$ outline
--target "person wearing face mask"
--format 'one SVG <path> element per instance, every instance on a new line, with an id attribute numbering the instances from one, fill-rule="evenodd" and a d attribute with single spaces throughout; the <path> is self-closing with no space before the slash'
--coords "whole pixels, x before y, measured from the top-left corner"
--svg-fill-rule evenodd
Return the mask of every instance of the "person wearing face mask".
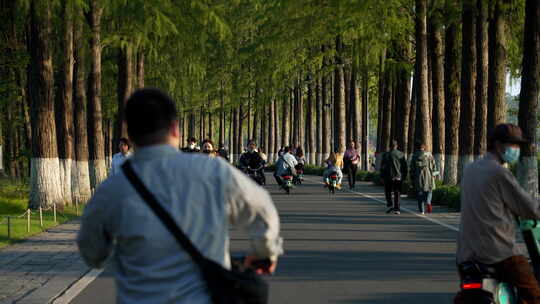
<path id="1" fill-rule="evenodd" d="M 499 124 L 490 134 L 488 141 L 488 151 L 485 156 L 468 165 L 464 171 L 461 183 L 461 217 L 459 233 L 457 243 L 457 261 L 459 275 L 463 277 L 462 268 L 465 263 L 472 263 L 488 265 L 495 269 L 498 277 L 517 288 L 521 299 L 521 303 L 540 303 L 540 288 L 526 257 L 520 251 L 516 243 L 516 216 L 525 219 L 540 219 L 540 202 L 522 188 L 513 175 L 504 165 L 517 162 L 520 155 L 520 145 L 526 143 L 518 126 L 511 124 Z M 468 303 L 464 292 L 459 292 L 454 300 L 454 304 Z"/>
<path id="2" fill-rule="evenodd" d="M 257 148 L 257 144 L 251 139 L 248 144 L 247 151 L 243 153 L 240 157 L 239 161 L 239 165 L 240 169 L 245 170 L 249 168 L 255 170 L 258 177 L 264 184 L 265 180 L 264 174 L 263 170 L 264 166 L 264 161 L 259 152 Z"/>
<path id="3" fill-rule="evenodd" d="M 197 145 L 197 141 L 194 137 L 190 137 L 188 140 L 188 146 L 182 149 L 182 152 L 189 153 L 195 153 L 200 152 L 200 148 Z"/>

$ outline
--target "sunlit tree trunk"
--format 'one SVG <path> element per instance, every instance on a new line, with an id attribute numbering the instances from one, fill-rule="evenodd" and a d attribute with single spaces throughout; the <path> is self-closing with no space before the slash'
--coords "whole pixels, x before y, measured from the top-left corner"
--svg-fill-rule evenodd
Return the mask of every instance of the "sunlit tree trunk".
<path id="1" fill-rule="evenodd" d="M 113 141 L 116 153 L 120 138 L 128 138 L 127 129 L 127 125 L 125 115 L 125 108 L 127 101 L 133 90 L 133 47 L 129 45 L 119 49 L 118 56 L 118 80 L 117 87 L 118 109 L 116 121 L 116 133 Z"/>
<path id="2" fill-rule="evenodd" d="M 345 91 L 345 83 L 343 63 L 340 53 L 341 53 L 342 45 L 341 36 L 336 39 L 336 48 L 338 55 L 336 58 L 336 66 L 334 70 L 334 102 L 335 120 L 337 135 L 336 133 L 337 141 L 337 145 L 336 149 L 340 154 L 344 152 L 346 147 L 346 127 L 345 98 L 346 100 Z"/>
<path id="3" fill-rule="evenodd" d="M 522 186 L 529 192 L 537 196 L 539 191 L 538 184 L 538 174 L 536 145 L 537 141 L 538 111 L 538 105 L 540 86 L 540 2 L 536 0 L 526 0 L 526 12 L 524 32 L 522 72 L 519 114 L 519 124 L 528 143 L 522 146 L 521 150 L 522 156 L 518 164 L 517 175 Z"/>
<path id="4" fill-rule="evenodd" d="M 417 127 L 415 131 L 415 139 L 425 144 L 427 150 L 431 151 L 432 143 L 432 134 L 430 114 L 431 113 L 429 105 L 428 68 L 427 43 L 427 26 L 426 22 L 427 8 L 427 0 L 416 0 L 416 61 L 418 74 L 417 99 L 417 115 L 416 119 L 417 123 Z"/>
<path id="5" fill-rule="evenodd" d="M 65 204 L 71 204 L 73 199 L 72 192 L 72 172 L 73 160 L 75 155 L 74 146 L 73 95 L 74 52 L 73 43 L 73 7 L 69 1 L 64 1 L 63 6 L 63 38 L 62 43 L 63 47 L 62 58 L 62 77 L 60 81 L 58 99 L 56 106 L 56 116 L 57 130 L 58 150 L 60 163 L 61 183 L 63 187 L 63 193 Z"/>
<path id="6" fill-rule="evenodd" d="M 328 158 L 331 151 L 331 127 L 332 129 L 331 120 L 332 111 L 331 108 L 331 99 L 329 99 L 329 91 L 330 87 L 329 80 L 327 76 L 322 76 L 322 88 L 321 92 L 323 109 L 322 114 L 322 159 L 323 161 Z"/>
<path id="7" fill-rule="evenodd" d="M 503 7 L 501 6 L 508 5 L 501 0 L 492 0 L 491 6 L 494 6 L 493 16 L 489 23 L 489 50 L 488 105 L 488 130 L 499 124 L 506 122 L 506 102 L 505 98 L 506 82 L 507 54 L 507 27 Z"/>
<path id="8" fill-rule="evenodd" d="M 315 165 L 318 165 L 322 164 L 322 157 L 323 135 L 323 108 L 324 106 L 322 98 L 322 88 L 321 77 L 317 75 L 316 80 L 315 92 L 316 98 L 316 148 Z"/>
<path id="9" fill-rule="evenodd" d="M 430 43 L 431 52 L 432 56 L 431 61 L 431 66 L 433 101 L 433 111 L 432 115 L 433 127 L 433 153 L 436 163 L 436 165 L 441 175 L 444 174 L 445 133 L 445 107 L 444 84 L 444 55 L 442 15 L 442 12 L 438 7 L 430 19 L 431 24 Z"/>
<path id="10" fill-rule="evenodd" d="M 289 92 L 286 92 L 283 97 L 282 112 L 282 127 L 281 142 L 283 146 L 289 146 L 290 144 L 290 96 Z"/>
<path id="11" fill-rule="evenodd" d="M 51 4 L 46 0 L 33 0 L 30 5 L 31 23 L 31 45 L 30 49 L 31 65 L 30 91 L 32 112 L 31 119 L 33 139 L 32 146 L 30 193 L 29 208 L 43 207 L 47 208 L 55 204 L 62 205 L 65 201 L 63 197 L 58 154 L 54 109 L 54 94 L 52 50 L 49 44 L 51 40 Z"/>
<path id="12" fill-rule="evenodd" d="M 460 56 L 460 50 L 458 38 L 459 24 L 455 22 L 447 26 L 445 37 L 445 74 L 444 78 L 445 88 L 445 123 L 446 127 L 445 138 L 445 161 L 444 184 L 455 185 L 458 183 L 458 172 L 460 115 L 460 68 L 459 64 Z M 457 0 L 446 0 L 446 4 L 447 12 L 451 10 L 457 10 Z"/>
<path id="13" fill-rule="evenodd" d="M 487 98 L 488 82 L 488 28 L 487 24 L 488 14 L 488 0 L 477 0 L 477 11 L 478 11 L 476 27 L 477 66 L 476 92 L 475 125 L 474 148 L 475 159 L 486 153 L 487 143 L 487 116 L 488 102 Z"/>
<path id="14" fill-rule="evenodd" d="M 362 105 L 362 149 L 363 153 L 362 166 L 363 170 L 369 170 L 369 155 L 368 151 L 369 145 L 369 106 L 368 108 L 369 100 L 369 73 L 367 70 L 364 72 L 363 83 Z"/>
<path id="15" fill-rule="evenodd" d="M 102 91 L 101 82 L 102 45 L 101 40 L 101 18 L 103 14 L 103 8 L 98 0 L 91 0 L 89 4 L 89 11 L 86 16 L 90 26 L 91 34 L 90 44 L 91 54 L 91 69 L 89 77 L 88 106 L 89 155 L 90 177 L 92 189 L 94 189 L 107 177 L 107 170 L 105 160 L 102 120 L 101 91 Z"/>

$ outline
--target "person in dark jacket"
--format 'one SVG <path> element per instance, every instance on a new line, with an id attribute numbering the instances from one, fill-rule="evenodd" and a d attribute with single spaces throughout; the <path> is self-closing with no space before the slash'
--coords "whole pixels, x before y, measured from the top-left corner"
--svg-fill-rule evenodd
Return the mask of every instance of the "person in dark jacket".
<path id="1" fill-rule="evenodd" d="M 188 146 L 183 148 L 182 151 L 182 152 L 189 153 L 196 153 L 200 152 L 200 147 L 197 146 L 197 141 L 194 137 L 190 137 L 188 140 Z"/>
<path id="2" fill-rule="evenodd" d="M 400 199 L 402 186 L 402 182 L 407 178 L 408 166 L 404 153 L 398 150 L 398 142 L 393 140 L 391 150 L 383 154 L 382 159 L 380 173 L 384 182 L 386 199 L 387 201 L 387 213 L 394 211 L 395 214 L 400 214 Z M 392 193 L 394 197 L 392 199 Z"/>

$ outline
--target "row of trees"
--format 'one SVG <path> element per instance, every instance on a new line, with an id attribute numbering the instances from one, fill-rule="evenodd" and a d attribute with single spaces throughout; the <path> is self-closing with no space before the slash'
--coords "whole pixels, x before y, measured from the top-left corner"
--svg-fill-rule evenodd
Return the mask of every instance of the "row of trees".
<path id="1" fill-rule="evenodd" d="M 134 89 L 147 85 L 159 87 L 169 92 L 178 102 L 183 140 L 190 136 L 226 144 L 237 158 L 248 138 L 255 138 L 274 161 L 279 147 L 291 144 L 303 146 L 310 163 L 319 163 L 332 151 L 343 152 L 348 141 L 359 142 L 365 170 L 371 139 L 378 154 L 388 149 L 392 139 L 397 139 L 401 148 L 410 154 L 416 141 L 424 141 L 433 152 L 448 184 L 458 183 L 459 168 L 486 151 L 486 130 L 505 119 L 504 94 L 506 73 L 522 76 L 519 121 L 531 143 L 524 151 L 520 175 L 531 181 L 530 188 L 536 181 L 536 134 L 539 72 L 539 3 L 533 0 L 521 1 L 484 0 L 294 1 L 236 0 L 224 4 L 210 0 L 189 1 L 131 0 L 1 0 L 3 52 L 0 61 L 3 78 L 0 89 L 0 145 L 4 143 L 6 171 L 11 176 L 30 176 L 32 188 L 31 206 L 86 201 L 93 190 L 107 176 L 107 164 L 120 137 L 127 136 L 123 114 L 125 102 Z"/>

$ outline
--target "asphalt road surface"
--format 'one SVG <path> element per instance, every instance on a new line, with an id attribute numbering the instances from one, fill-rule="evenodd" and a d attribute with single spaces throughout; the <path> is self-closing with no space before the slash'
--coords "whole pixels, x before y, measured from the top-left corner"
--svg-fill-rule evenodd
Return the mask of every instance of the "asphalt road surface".
<path id="1" fill-rule="evenodd" d="M 458 279 L 455 269 L 455 244 L 456 232 L 409 213 L 399 215 L 385 214 L 383 204 L 348 191 L 341 191 L 332 196 L 318 183 L 319 177 L 310 177 L 310 181 L 293 190 L 291 195 L 287 195 L 273 184 L 267 186 L 279 210 L 286 253 L 280 260 L 276 274 L 269 278 L 271 289 L 270 304 L 303 303 L 332 303 L 401 304 L 416 303 L 443 304 L 452 303 L 452 298 L 458 288 Z M 114 282 L 109 271 L 105 271 L 71 302 L 79 304 L 94 303 L 115 303 L 115 293 Z M 239 232 L 233 232 L 231 244 L 234 252 L 239 252 L 248 246 L 247 238 Z M 374 190 L 368 186 L 357 186 L 357 192 Z"/>

